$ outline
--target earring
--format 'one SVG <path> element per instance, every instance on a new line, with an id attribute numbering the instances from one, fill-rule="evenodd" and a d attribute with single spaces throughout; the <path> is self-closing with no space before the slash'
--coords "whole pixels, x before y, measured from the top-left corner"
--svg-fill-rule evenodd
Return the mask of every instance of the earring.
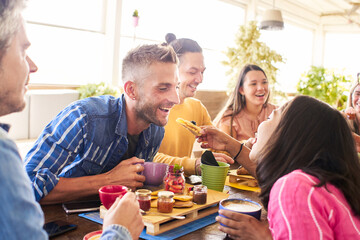
<path id="1" fill-rule="evenodd" d="M 135 100 L 137 98 L 133 97 L 132 99 Z"/>

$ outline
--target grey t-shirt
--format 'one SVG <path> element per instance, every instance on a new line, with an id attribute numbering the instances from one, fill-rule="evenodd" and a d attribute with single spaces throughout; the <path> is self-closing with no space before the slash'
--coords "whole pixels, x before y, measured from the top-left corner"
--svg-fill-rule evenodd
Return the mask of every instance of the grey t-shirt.
<path id="1" fill-rule="evenodd" d="M 127 134 L 128 142 L 129 142 L 127 151 L 125 153 L 122 157 L 122 160 L 125 160 L 135 156 L 136 149 L 139 137 L 139 135 L 131 135 Z"/>

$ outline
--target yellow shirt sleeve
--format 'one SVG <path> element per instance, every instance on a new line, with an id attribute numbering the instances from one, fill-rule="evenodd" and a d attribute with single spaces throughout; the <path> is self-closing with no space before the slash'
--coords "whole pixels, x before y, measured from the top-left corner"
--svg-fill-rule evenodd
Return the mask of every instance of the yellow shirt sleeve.
<path id="1" fill-rule="evenodd" d="M 180 117 L 189 121 L 195 121 L 197 126 L 212 125 L 211 118 L 205 106 L 198 100 L 194 98 L 186 98 L 182 104 L 176 105 L 170 110 L 169 119 L 167 124 L 165 127 L 165 135 L 158 152 L 154 158 L 154 162 L 160 162 L 170 164 L 168 165 L 178 164 L 184 167 L 184 171 L 186 175 L 190 175 L 195 174 L 195 163 L 196 159 L 191 157 L 193 146 L 195 141 L 195 137 L 192 133 L 176 122 L 176 119 Z"/>

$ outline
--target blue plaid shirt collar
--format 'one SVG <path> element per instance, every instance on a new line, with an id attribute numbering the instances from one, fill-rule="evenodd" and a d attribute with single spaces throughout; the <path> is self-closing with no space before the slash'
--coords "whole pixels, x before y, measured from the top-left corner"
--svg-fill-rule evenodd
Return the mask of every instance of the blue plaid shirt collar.
<path id="1" fill-rule="evenodd" d="M 126 103 L 125 99 L 124 94 L 122 94 L 120 104 L 122 104 L 121 110 L 115 131 L 115 133 L 122 137 L 125 137 L 127 140 L 127 130 L 128 130 L 127 126 L 126 107 Z M 146 147 L 147 146 L 151 138 L 151 130 L 150 126 L 142 132 L 140 136 L 143 136 Z"/>
<path id="2" fill-rule="evenodd" d="M 9 124 L 1 123 L 0 124 L 0 128 L 1 128 L 7 132 L 9 132 L 11 126 Z"/>

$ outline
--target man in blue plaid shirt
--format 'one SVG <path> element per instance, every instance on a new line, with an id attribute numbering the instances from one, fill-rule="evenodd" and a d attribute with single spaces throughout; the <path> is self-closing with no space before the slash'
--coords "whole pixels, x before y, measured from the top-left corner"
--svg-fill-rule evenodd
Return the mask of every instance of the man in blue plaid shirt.
<path id="1" fill-rule="evenodd" d="M 159 147 L 164 135 L 164 130 L 163 126 L 167 123 L 169 112 L 172 106 L 179 103 L 177 90 L 178 86 L 178 60 L 175 53 L 171 47 L 153 44 L 141 46 L 130 51 L 124 59 L 122 69 L 122 76 L 124 87 L 124 94 L 118 98 L 107 96 L 93 97 L 77 101 L 67 107 L 56 116 L 45 128 L 25 158 L 25 168 L 31 180 L 37 201 L 47 204 L 69 201 L 97 194 L 100 187 L 105 185 L 114 184 L 124 185 L 132 189 L 142 186 L 146 178 L 139 174 L 143 169 L 142 162 L 147 161 L 152 161 Z"/>

